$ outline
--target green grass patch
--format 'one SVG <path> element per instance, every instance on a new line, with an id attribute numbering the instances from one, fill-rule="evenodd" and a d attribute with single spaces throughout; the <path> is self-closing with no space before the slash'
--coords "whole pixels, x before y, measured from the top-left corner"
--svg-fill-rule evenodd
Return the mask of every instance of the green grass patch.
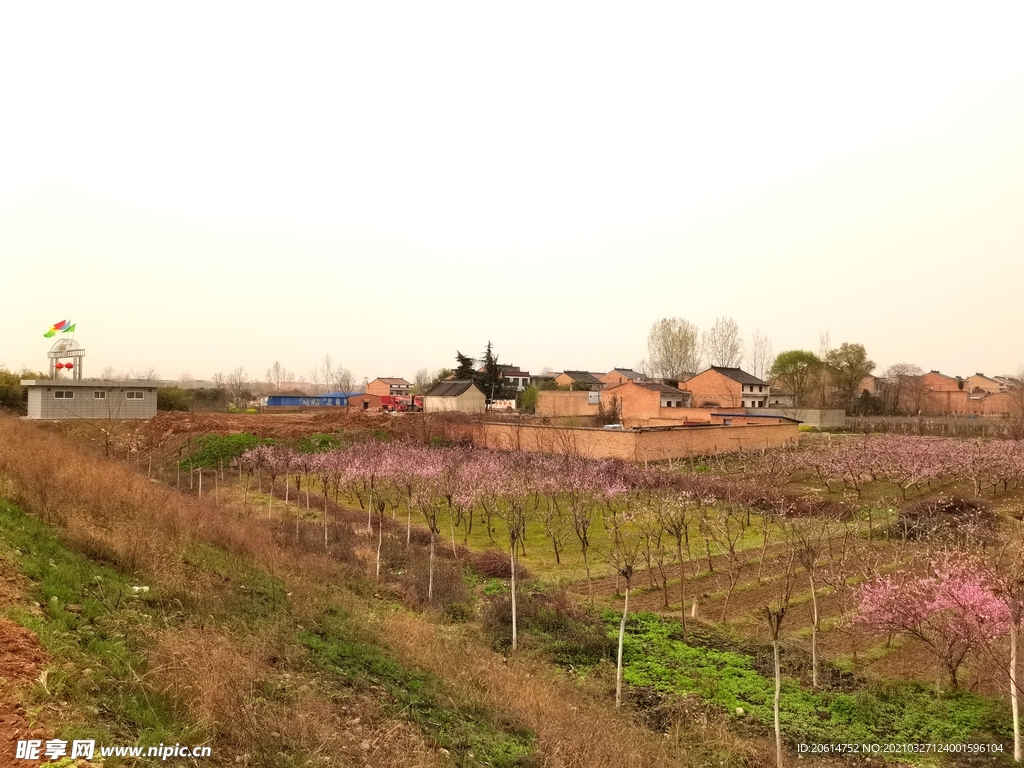
<path id="1" fill-rule="evenodd" d="M 437 744 L 451 752 L 456 765 L 484 765 L 499 768 L 524 768 L 538 764 L 533 733 L 512 723 L 498 721 L 488 712 L 477 707 L 456 703 L 447 695 L 438 679 L 421 671 L 409 669 L 387 654 L 382 648 L 361 638 L 353 623 L 334 609 L 325 615 L 316 629 L 302 632 L 297 639 L 309 649 L 313 663 L 319 668 L 356 686 L 382 688 L 388 692 L 393 710 L 415 723 L 433 738 Z"/>
<path id="2" fill-rule="evenodd" d="M 182 451 L 186 454 L 179 463 L 180 469 L 188 471 L 199 468 L 211 469 L 229 465 L 231 461 L 251 449 L 261 444 L 273 444 L 275 440 L 268 438 L 264 439 L 247 432 L 229 435 L 203 435 L 189 442 Z"/>
<path id="3" fill-rule="evenodd" d="M 301 453 L 314 454 L 327 452 L 348 447 L 355 442 L 354 436 L 339 431 L 334 433 L 318 433 L 302 437 L 295 442 L 295 450 Z"/>
<path id="4" fill-rule="evenodd" d="M 4 612 L 7 617 L 36 633 L 53 661 L 31 693 L 30 705 L 69 704 L 80 717 L 59 729 L 64 739 L 91 738 L 103 743 L 132 743 L 147 746 L 163 743 L 200 743 L 202 736 L 177 718 L 170 703 L 140 683 L 146 669 L 144 630 L 152 623 L 149 601 L 155 597 L 145 584 L 93 562 L 66 547 L 48 526 L 0 499 L 0 555 L 16 565 L 33 583 L 30 594 L 42 607 L 40 612 L 19 605 Z M 68 606 L 80 606 L 80 612 L 67 611 Z"/>
<path id="5" fill-rule="evenodd" d="M 253 620 L 265 618 L 274 614 L 286 605 L 286 587 L 282 581 L 270 575 L 249 558 L 233 554 L 219 547 L 203 542 L 194 542 L 182 555 L 183 563 L 211 574 L 231 587 L 231 593 L 235 598 L 228 607 L 228 613 L 233 616 Z"/>
<path id="6" fill-rule="evenodd" d="M 791 743 L 987 743 L 1004 742 L 1004 750 L 1011 749 L 1005 741 L 1012 733 L 1009 714 L 1000 703 L 963 690 L 937 696 L 932 688 L 913 682 L 867 683 L 852 691 L 806 689 L 790 678 L 783 678 L 780 719 L 784 737 Z M 760 673 L 751 654 L 680 642 L 678 623 L 650 613 L 639 613 L 629 619 L 624 645 L 624 681 L 630 685 L 647 688 L 663 694 L 696 694 L 732 715 L 740 707 L 767 731 L 773 724 L 774 677 Z M 605 615 L 608 637 L 617 639 L 619 614 L 606 610 Z"/>

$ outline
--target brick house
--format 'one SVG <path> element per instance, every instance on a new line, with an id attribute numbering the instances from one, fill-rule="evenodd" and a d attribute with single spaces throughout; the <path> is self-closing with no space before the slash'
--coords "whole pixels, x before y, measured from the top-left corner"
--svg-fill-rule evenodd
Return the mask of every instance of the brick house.
<path id="1" fill-rule="evenodd" d="M 366 385 L 366 394 L 381 396 L 408 396 L 411 388 L 411 383 L 402 378 L 377 378 Z"/>
<path id="2" fill-rule="evenodd" d="M 960 377 L 954 377 L 943 374 L 936 370 L 932 370 L 922 375 L 919 380 L 921 386 L 920 411 L 926 415 L 950 414 L 965 413 L 969 412 L 969 394 L 965 380 Z"/>
<path id="3" fill-rule="evenodd" d="M 993 394 L 1002 391 L 1006 391 L 1006 387 L 994 378 L 987 377 L 981 373 L 977 373 L 966 378 L 966 386 L 968 393 L 972 395 L 979 394 Z"/>
<path id="4" fill-rule="evenodd" d="M 612 401 L 617 401 L 623 421 L 644 421 L 655 419 L 673 418 L 678 412 L 680 420 L 685 420 L 685 416 L 680 409 L 689 409 L 691 405 L 691 393 L 669 385 L 663 384 L 628 381 L 624 383 L 601 391 L 601 401 L 606 409 L 612 408 Z"/>
<path id="5" fill-rule="evenodd" d="M 571 391 L 580 390 L 597 390 L 602 389 L 603 385 L 600 379 L 592 373 L 584 371 L 566 371 L 556 376 L 554 382 L 560 386 L 567 386 Z"/>
<path id="6" fill-rule="evenodd" d="M 366 411 L 376 411 L 380 409 L 382 402 L 381 396 L 368 393 L 352 395 L 348 399 L 348 408 Z"/>
<path id="7" fill-rule="evenodd" d="M 643 380 L 644 378 L 641 374 L 631 369 L 614 368 L 613 370 L 598 378 L 605 388 L 615 387 L 630 381 L 634 382 Z"/>
<path id="8" fill-rule="evenodd" d="M 424 395 L 424 411 L 428 413 L 451 412 L 474 413 L 484 413 L 487 408 L 486 396 L 472 381 L 464 380 L 446 380 L 441 382 Z"/>
<path id="9" fill-rule="evenodd" d="M 738 368 L 713 366 L 686 381 L 686 388 L 691 393 L 693 406 L 699 408 L 759 408 L 768 407 L 770 398 L 770 384 Z"/>

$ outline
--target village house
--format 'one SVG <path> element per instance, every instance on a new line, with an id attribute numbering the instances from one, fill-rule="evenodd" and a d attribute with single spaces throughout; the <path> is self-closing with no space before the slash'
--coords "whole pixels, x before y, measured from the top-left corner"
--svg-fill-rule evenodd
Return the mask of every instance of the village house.
<path id="1" fill-rule="evenodd" d="M 122 380 L 88 379 L 34 379 L 20 381 L 28 394 L 28 418 L 48 420 L 100 419 L 109 420 L 148 419 L 157 414 L 157 388 L 154 381 L 133 382 Z"/>
<path id="2" fill-rule="evenodd" d="M 981 373 L 977 373 L 966 378 L 966 386 L 967 390 L 970 395 L 983 394 L 994 394 L 1002 391 L 1006 391 L 1006 387 L 994 378 L 987 377 Z"/>
<path id="3" fill-rule="evenodd" d="M 625 368 L 614 368 L 613 370 L 605 374 L 599 378 L 604 388 L 609 388 L 618 386 L 627 382 L 634 382 L 643 380 L 644 378 L 641 374 L 631 369 Z"/>
<path id="4" fill-rule="evenodd" d="M 687 380 L 686 387 L 691 394 L 693 407 L 730 409 L 768 407 L 770 398 L 770 384 L 738 368 L 713 366 Z"/>
<path id="5" fill-rule="evenodd" d="M 566 371 L 553 378 L 556 385 L 567 387 L 572 391 L 581 390 L 600 390 L 603 386 L 601 380 L 594 374 L 584 371 Z"/>
<path id="6" fill-rule="evenodd" d="M 665 420 L 669 422 L 707 421 L 703 413 L 695 414 L 688 413 L 691 406 L 691 393 L 666 384 L 628 381 L 620 385 L 603 390 L 600 394 L 601 402 L 606 412 L 617 410 L 623 424 L 630 426 L 650 425 L 651 420 Z"/>
<path id="7" fill-rule="evenodd" d="M 402 378 L 377 378 L 366 385 L 366 394 L 375 395 L 379 397 L 388 396 L 408 396 L 412 385 L 411 383 Z"/>
<path id="8" fill-rule="evenodd" d="M 500 376 L 509 384 L 514 387 L 517 392 L 521 392 L 531 385 L 531 376 L 529 372 L 520 370 L 517 366 L 509 364 L 499 364 L 499 368 Z M 477 369 L 478 373 L 486 373 L 486 367 L 482 366 Z"/>
<path id="9" fill-rule="evenodd" d="M 969 396 L 965 380 L 960 377 L 954 377 L 943 374 L 936 370 L 932 370 L 922 375 L 919 379 L 921 389 L 920 408 L 921 413 L 925 415 L 957 414 L 969 412 Z"/>
<path id="10" fill-rule="evenodd" d="M 429 413 L 460 412 L 465 413 L 484 413 L 487 408 L 486 398 L 484 394 L 472 381 L 464 380 L 444 380 L 424 395 L 424 412 Z"/>

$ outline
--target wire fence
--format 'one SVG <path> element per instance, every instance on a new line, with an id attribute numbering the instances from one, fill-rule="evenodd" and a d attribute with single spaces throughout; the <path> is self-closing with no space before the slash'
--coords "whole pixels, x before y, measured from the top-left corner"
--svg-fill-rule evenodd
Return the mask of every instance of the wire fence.
<path id="1" fill-rule="evenodd" d="M 1020 439 L 1024 438 L 1024 420 L 1011 418 L 962 415 L 964 416 L 847 416 L 845 424 L 847 430 L 852 432 L 934 436 L 940 437 L 1005 438 Z"/>

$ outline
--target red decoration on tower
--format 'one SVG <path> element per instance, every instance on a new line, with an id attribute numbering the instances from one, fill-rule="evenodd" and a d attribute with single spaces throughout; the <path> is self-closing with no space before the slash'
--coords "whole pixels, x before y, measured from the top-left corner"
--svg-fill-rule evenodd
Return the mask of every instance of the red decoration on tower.
<path id="1" fill-rule="evenodd" d="M 55 364 L 55 368 L 59 370 L 64 368 L 64 364 L 60 362 L 58 362 Z"/>
<path id="2" fill-rule="evenodd" d="M 66 363 L 64 367 L 69 370 L 74 368 L 74 364 L 69 362 L 70 363 Z"/>

